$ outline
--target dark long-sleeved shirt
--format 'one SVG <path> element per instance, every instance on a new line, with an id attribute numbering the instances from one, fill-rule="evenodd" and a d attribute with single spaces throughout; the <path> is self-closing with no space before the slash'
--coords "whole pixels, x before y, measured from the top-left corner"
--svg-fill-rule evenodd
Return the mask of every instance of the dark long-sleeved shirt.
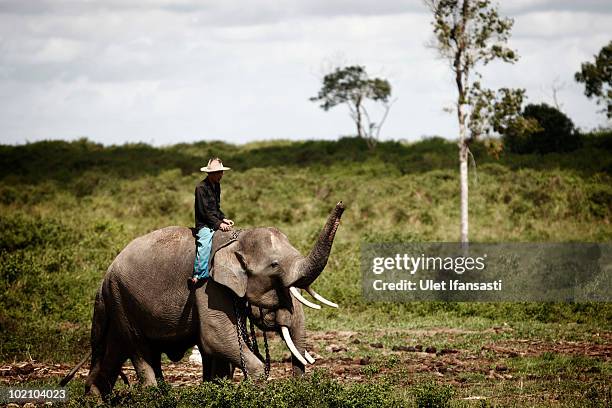
<path id="1" fill-rule="evenodd" d="M 198 230 L 205 226 L 214 230 L 218 230 L 220 225 L 226 217 L 220 208 L 220 197 L 221 189 L 219 183 L 213 183 L 207 178 L 198 183 L 195 189 L 195 201 L 194 205 L 195 219 L 195 225 Z"/>

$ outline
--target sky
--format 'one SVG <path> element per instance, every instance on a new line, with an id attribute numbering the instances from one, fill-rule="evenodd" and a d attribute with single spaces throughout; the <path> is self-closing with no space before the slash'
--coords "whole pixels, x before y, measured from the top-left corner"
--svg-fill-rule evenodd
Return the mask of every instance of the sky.
<path id="1" fill-rule="evenodd" d="M 308 99 L 319 91 L 323 76 L 336 66 L 360 64 L 373 76 L 390 80 L 394 102 L 379 137 L 384 140 L 415 140 L 435 135 L 453 139 L 458 135 L 456 117 L 446 111 L 457 97 L 449 65 L 427 44 L 432 41 L 431 15 L 421 0 L 258 0 L 254 1 L 156 0 L 0 0 L 0 144 L 20 144 L 46 139 L 72 140 L 84 137 L 107 145 L 141 142 L 158 145 L 217 139 L 232 143 L 277 139 L 332 139 L 356 133 L 346 106 L 339 106 L 325 112 Z M 526 88 L 529 103 L 554 103 L 553 94 L 562 110 L 584 131 L 608 124 L 596 103 L 583 95 L 583 87 L 572 79 L 582 62 L 591 60 L 612 38 L 612 2 L 608 0 L 506 0 L 500 3 L 500 14 L 515 19 L 510 45 L 521 57 L 516 64 L 493 63 L 482 69 L 484 86 Z M 371 106 L 373 117 L 382 114 Z"/>

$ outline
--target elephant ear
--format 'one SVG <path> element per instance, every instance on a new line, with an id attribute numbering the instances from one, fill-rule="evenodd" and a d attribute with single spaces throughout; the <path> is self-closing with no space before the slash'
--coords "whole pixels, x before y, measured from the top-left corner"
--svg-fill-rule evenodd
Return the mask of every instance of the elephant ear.
<path id="1" fill-rule="evenodd" d="M 211 277 L 214 281 L 223 285 L 229 288 L 239 297 L 244 297 L 247 289 L 247 279 L 246 266 L 244 257 L 240 251 L 240 246 L 237 241 L 218 250 L 214 255 L 212 261 Z"/>

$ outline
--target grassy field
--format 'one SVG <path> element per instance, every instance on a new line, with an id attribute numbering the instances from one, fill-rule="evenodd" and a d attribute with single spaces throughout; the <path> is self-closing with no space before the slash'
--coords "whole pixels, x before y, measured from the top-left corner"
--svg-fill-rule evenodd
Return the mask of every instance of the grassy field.
<path id="1" fill-rule="evenodd" d="M 361 298 L 359 248 L 362 241 L 456 241 L 458 234 L 458 184 L 456 144 L 435 138 L 415 143 L 384 142 L 371 152 L 362 140 L 347 137 L 338 141 L 260 142 L 237 146 L 218 142 L 186 144 L 157 148 L 142 144 L 105 147 L 83 139 L 75 142 L 42 142 L 18 146 L 0 146 L 0 359 L 3 364 L 32 359 L 44 363 L 74 363 L 86 353 L 94 292 L 108 265 L 126 244 L 139 235 L 169 225 L 193 225 L 193 188 L 203 175 L 198 170 L 211 155 L 220 155 L 232 169 L 223 179 L 223 209 L 240 227 L 277 226 L 302 253 L 308 251 L 332 206 L 341 199 L 348 205 L 326 270 L 313 287 L 342 306 L 339 310 L 307 311 L 308 340 L 322 359 L 323 371 L 303 381 L 280 380 L 262 389 L 253 384 L 171 388 L 150 391 L 122 390 L 123 403 L 147 405 L 146 401 L 167 401 L 167 406 L 224 397 L 245 402 L 255 395 L 289 405 L 284 389 L 303 395 L 322 389 L 313 400 L 334 407 L 333 395 L 344 395 L 344 401 L 367 401 L 368 392 L 392 406 L 402 402 L 409 406 L 439 399 L 454 406 L 478 405 L 609 406 L 611 373 L 612 305 L 605 303 L 458 303 L 430 302 L 399 304 L 366 302 Z M 480 242 L 582 241 L 609 242 L 612 237 L 612 134 L 587 134 L 583 149 L 570 153 L 539 156 L 503 154 L 498 160 L 488 156 L 480 143 L 472 146 L 477 162 L 476 172 L 470 166 L 470 240 Z M 370 362 L 357 368 L 359 381 L 335 371 L 332 362 L 368 358 Z M 453 354 L 393 351 L 394 346 L 419 346 L 456 350 Z M 275 339 L 273 357 L 279 362 L 285 352 Z M 339 352 L 325 349 L 333 342 L 345 348 Z M 82 382 L 71 385 L 82 393 Z M 481 395 L 484 399 L 462 399 Z"/>

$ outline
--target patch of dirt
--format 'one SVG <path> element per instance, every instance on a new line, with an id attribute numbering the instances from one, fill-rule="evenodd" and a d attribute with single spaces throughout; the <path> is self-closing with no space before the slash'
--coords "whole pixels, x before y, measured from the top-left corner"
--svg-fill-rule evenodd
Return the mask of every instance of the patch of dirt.
<path id="1" fill-rule="evenodd" d="M 455 328 L 431 328 L 427 329 L 415 329 L 407 330 L 403 329 L 385 330 L 379 330 L 375 332 L 377 336 L 382 336 L 390 334 L 398 334 L 411 335 L 417 337 L 428 336 L 432 336 L 440 334 L 459 335 L 468 334 L 483 333 L 483 332 L 467 330 Z"/>
<path id="2" fill-rule="evenodd" d="M 481 349 L 494 352 L 504 356 L 512 357 L 525 356 L 538 356 L 548 352 L 552 353 L 570 355 L 577 355 L 601 358 L 605 361 L 609 361 L 612 357 L 612 343 L 602 344 L 572 341 L 564 341 L 548 342 L 536 340 L 513 340 L 511 341 L 502 341 L 487 345 Z"/>
<path id="3" fill-rule="evenodd" d="M 409 374 L 420 373 L 431 373 L 452 384 L 459 385 L 467 380 L 463 373 L 470 374 L 480 373 L 490 379 L 513 379 L 513 372 L 503 363 L 506 358 L 536 356 L 546 353 L 587 356 L 607 361 L 612 360 L 612 342 L 602 344 L 594 342 L 526 340 L 518 339 L 499 341 L 485 345 L 477 352 L 449 348 L 438 350 L 430 346 L 398 346 L 381 351 L 382 355 L 395 355 L 399 358 L 392 366 L 376 365 L 367 370 L 363 368 L 373 364 L 375 360 L 366 355 L 349 358 L 350 345 L 359 344 L 360 333 L 348 331 L 308 332 L 307 344 L 312 345 L 319 341 L 324 342 L 331 353 L 330 357 L 323 357 L 316 353 L 318 347 L 311 347 L 310 352 L 317 360 L 315 364 L 307 368 L 307 372 L 317 368 L 326 369 L 342 381 L 360 382 L 366 380 L 367 372 L 379 375 L 400 369 L 408 385 L 413 379 Z M 57 378 L 58 382 L 72 369 L 73 365 L 65 364 L 46 364 L 35 361 L 24 361 L 0 366 L 0 384 L 12 384 L 43 379 Z M 167 382 L 175 386 L 194 385 L 202 381 L 202 366 L 189 362 L 186 357 L 181 363 L 165 363 L 162 368 Z M 270 379 L 288 378 L 293 374 L 288 353 L 281 361 L 271 362 Z M 451 335 L 469 333 L 465 331 L 452 329 L 434 329 L 426 331 L 418 331 L 420 335 L 447 334 Z M 123 370 L 131 383 L 137 382 L 135 369 L 127 362 Z M 88 366 L 77 371 L 75 378 L 85 379 L 88 373 Z M 242 373 L 237 369 L 233 381 L 242 381 Z M 403 331 L 407 335 L 415 335 L 417 331 Z M 611 333 L 601 333 L 600 337 L 609 338 Z"/>

